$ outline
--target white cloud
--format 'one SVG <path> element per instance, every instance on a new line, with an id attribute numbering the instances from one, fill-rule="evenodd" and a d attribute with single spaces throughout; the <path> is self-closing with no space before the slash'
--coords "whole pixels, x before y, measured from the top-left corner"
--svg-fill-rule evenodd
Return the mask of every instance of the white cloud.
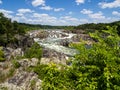
<path id="1" fill-rule="evenodd" d="M 21 22 L 33 24 L 37 24 L 48 25 L 77 25 L 87 22 L 87 20 L 83 19 L 81 19 L 75 18 L 71 16 L 67 16 L 57 17 L 44 13 L 40 13 L 34 12 L 35 13 L 30 13 L 18 14 L 13 17 L 12 20 L 15 20 Z"/>
<path id="2" fill-rule="evenodd" d="M 110 17 L 106 17 L 108 18 L 104 18 L 104 20 L 98 19 L 94 19 L 93 18 L 92 23 L 108 23 L 120 20 L 120 18 Z"/>
<path id="3" fill-rule="evenodd" d="M 35 12 L 29 9 L 19 9 L 17 10 L 18 12 L 23 14 L 24 13 L 30 13 Z"/>
<path id="4" fill-rule="evenodd" d="M 54 11 L 56 12 L 60 11 L 64 11 L 66 9 L 62 8 L 55 8 Z"/>
<path id="5" fill-rule="evenodd" d="M 0 4 L 2 4 L 2 0 L 0 0 Z"/>
<path id="6" fill-rule="evenodd" d="M 112 14 L 118 16 L 120 16 L 120 12 L 116 11 L 113 11 Z"/>
<path id="7" fill-rule="evenodd" d="M 83 14 L 89 14 L 93 13 L 93 11 L 85 9 L 81 10 L 83 11 L 79 11 Z"/>
<path id="8" fill-rule="evenodd" d="M 120 19 L 120 18 L 107 17 L 106 19 L 106 17 L 102 15 L 102 12 L 94 13 L 87 15 L 91 18 L 87 19 L 81 18 L 81 19 L 70 16 L 66 16 L 58 17 L 54 16 L 44 13 L 39 13 L 35 12 L 33 13 L 25 13 L 22 15 L 17 15 L 12 18 L 12 20 L 15 20 L 21 22 L 33 24 L 37 24 L 48 25 L 64 25 L 62 26 L 67 25 L 77 25 L 87 23 L 98 23 L 102 22 L 100 23 L 105 22 L 103 23 L 107 22 L 110 22 L 115 21 Z M 101 18 L 98 18 L 99 17 Z"/>
<path id="9" fill-rule="evenodd" d="M 41 5 L 44 6 L 45 4 L 45 0 L 33 0 L 32 3 L 33 6 L 36 7 Z"/>
<path id="10" fill-rule="evenodd" d="M 60 17 L 59 21 L 60 21 L 62 25 L 78 25 L 82 23 L 83 22 L 79 22 L 81 21 L 77 18 L 75 18 L 71 16 L 62 16 L 64 17 Z"/>
<path id="11" fill-rule="evenodd" d="M 77 0 L 75 1 L 77 4 L 78 5 L 85 2 L 85 0 Z"/>
<path id="12" fill-rule="evenodd" d="M 105 8 L 115 8 L 120 7 L 120 0 L 115 0 L 112 2 L 108 2 L 110 3 L 105 2 L 101 2 L 97 5 L 101 5 L 99 6 L 104 9 Z"/>
<path id="13" fill-rule="evenodd" d="M 12 18 L 12 15 L 10 15 L 14 13 L 14 12 L 9 10 L 1 9 L 0 8 L 0 12 L 4 14 L 6 17 L 11 18 Z"/>
<path id="14" fill-rule="evenodd" d="M 104 19 L 106 17 L 102 15 L 104 14 L 100 11 L 96 13 L 93 13 L 93 11 L 85 9 L 84 9 L 80 11 L 82 14 L 85 14 L 89 16 L 90 18 L 95 19 Z"/>
<path id="15" fill-rule="evenodd" d="M 49 6 L 42 6 L 44 7 L 40 7 L 40 9 L 45 10 L 52 10 L 53 8 Z"/>
<path id="16" fill-rule="evenodd" d="M 21 13 L 16 13 L 17 16 L 23 16 L 25 14 Z"/>
<path id="17" fill-rule="evenodd" d="M 105 15 L 104 17 L 102 12 L 97 12 L 99 13 L 94 13 L 87 15 L 91 18 L 96 19 L 105 19 Z"/>
<path id="18" fill-rule="evenodd" d="M 76 18 L 74 18 L 70 16 L 63 16 L 65 17 L 61 17 L 61 19 L 69 21 L 78 21 L 78 19 Z"/>
<path id="19" fill-rule="evenodd" d="M 0 12 L 10 14 L 15 12 L 3 9 L 0 9 Z"/>

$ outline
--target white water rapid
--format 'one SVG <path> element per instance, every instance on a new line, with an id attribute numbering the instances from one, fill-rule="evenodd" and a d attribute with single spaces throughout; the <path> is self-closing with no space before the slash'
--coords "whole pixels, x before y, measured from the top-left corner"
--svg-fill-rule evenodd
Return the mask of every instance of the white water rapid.
<path id="1" fill-rule="evenodd" d="M 34 41 L 38 43 L 42 46 L 49 49 L 56 50 L 54 51 L 59 52 L 67 55 L 72 56 L 76 54 L 76 50 L 68 47 L 66 47 L 62 45 L 60 45 L 60 41 L 61 42 L 64 40 L 68 41 L 66 42 L 71 42 L 71 38 L 76 34 L 62 32 L 61 30 L 46 30 L 49 34 L 47 38 L 42 39 L 38 38 L 34 38 Z"/>

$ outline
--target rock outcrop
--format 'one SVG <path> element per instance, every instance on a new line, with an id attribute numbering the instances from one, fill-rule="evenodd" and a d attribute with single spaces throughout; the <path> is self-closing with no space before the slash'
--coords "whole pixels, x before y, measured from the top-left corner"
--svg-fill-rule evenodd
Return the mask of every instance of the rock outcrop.
<path id="1" fill-rule="evenodd" d="M 74 36 L 70 39 L 74 42 L 79 42 L 80 40 L 80 39 L 84 40 L 88 41 L 86 40 L 91 40 L 92 42 L 92 40 L 89 35 L 85 34 L 78 34 Z"/>
<path id="2" fill-rule="evenodd" d="M 64 39 L 60 41 L 60 45 L 68 47 L 69 45 L 72 41 L 73 40 L 68 39 Z"/>
<path id="3" fill-rule="evenodd" d="M 42 82 L 39 78 L 38 80 L 38 75 L 35 73 L 31 71 L 28 72 L 27 69 L 29 66 L 36 66 L 39 60 L 34 58 L 30 59 L 32 60 L 26 59 L 25 59 L 17 61 L 20 65 L 20 67 L 15 69 L 14 73 L 15 74 L 7 79 L 7 80 L 0 84 L 0 87 L 4 87 L 8 89 L 9 90 L 40 90 L 41 86 L 41 82 Z M 9 68 L 12 68 L 11 64 L 10 66 L 8 65 Z M 4 71 L 5 73 L 5 70 Z"/>
<path id="4" fill-rule="evenodd" d="M 24 50 L 28 47 L 30 47 L 34 42 L 33 38 L 30 38 L 28 34 L 24 35 L 15 35 L 16 41 L 12 43 L 7 44 L 6 48 L 7 47 L 9 47 L 14 49 L 18 48 L 22 48 Z"/>
<path id="5" fill-rule="evenodd" d="M 17 48 L 15 49 L 8 47 L 5 48 L 5 46 L 3 49 L 6 60 L 8 60 L 21 56 L 25 55 L 24 54 L 24 50 L 23 52 L 22 48 Z"/>
<path id="6" fill-rule="evenodd" d="M 54 50 L 49 49 L 45 48 L 43 50 L 43 56 L 41 57 L 48 58 L 53 58 L 54 57 L 60 60 L 64 60 L 68 59 L 68 55 L 67 57 L 65 54 L 57 52 Z"/>

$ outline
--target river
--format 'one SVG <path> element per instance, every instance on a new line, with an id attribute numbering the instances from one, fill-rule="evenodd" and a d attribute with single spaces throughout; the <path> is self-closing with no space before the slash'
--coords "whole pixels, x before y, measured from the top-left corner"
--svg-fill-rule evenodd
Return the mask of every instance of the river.
<path id="1" fill-rule="evenodd" d="M 75 55 L 77 51 L 75 49 L 61 45 L 60 43 L 63 41 L 72 42 L 71 38 L 75 35 L 77 34 L 70 33 L 66 33 L 62 31 L 64 30 L 46 30 L 44 31 L 49 33 L 47 37 L 45 38 L 40 39 L 42 38 L 34 38 L 34 41 L 41 45 L 42 47 L 54 50 L 57 52 L 59 52 L 69 56 L 74 56 Z"/>

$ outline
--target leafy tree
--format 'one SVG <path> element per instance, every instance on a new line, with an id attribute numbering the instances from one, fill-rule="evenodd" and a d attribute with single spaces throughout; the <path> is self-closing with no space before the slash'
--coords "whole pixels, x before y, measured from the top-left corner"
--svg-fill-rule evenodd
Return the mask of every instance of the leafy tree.
<path id="1" fill-rule="evenodd" d="M 18 23 L 16 21 L 12 22 L 11 19 L 5 17 L 4 14 L 0 13 L 0 45 L 5 46 L 10 43 L 14 43 L 16 39 L 15 36 L 17 34 L 21 34 L 19 35 L 23 34 L 21 35 L 25 34 L 25 30 L 23 26 L 22 26 Z"/>

